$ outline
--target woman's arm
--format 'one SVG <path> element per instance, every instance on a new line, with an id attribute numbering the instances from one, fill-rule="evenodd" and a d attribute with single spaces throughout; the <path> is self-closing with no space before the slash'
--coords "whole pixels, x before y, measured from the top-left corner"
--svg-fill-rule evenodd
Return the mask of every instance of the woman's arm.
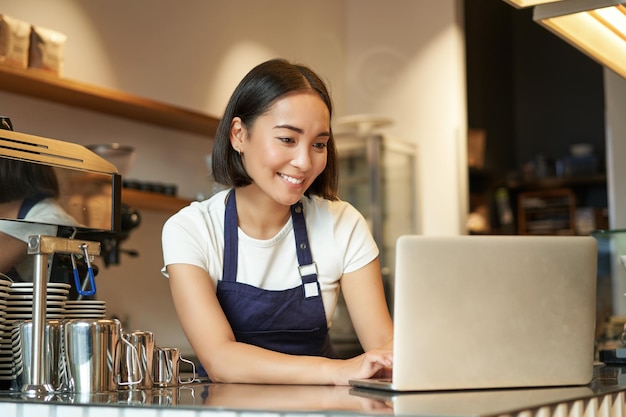
<path id="1" fill-rule="evenodd" d="M 363 378 L 371 376 L 390 364 L 390 352 L 375 351 L 349 361 L 327 359 L 322 357 L 300 356 L 279 353 L 236 341 L 234 335 L 218 301 L 213 283 L 207 272 L 196 266 L 184 264 L 167 265 L 171 291 L 175 307 L 184 332 L 205 369 L 212 380 L 218 382 L 285 384 L 347 384 L 349 378 Z"/>
<path id="2" fill-rule="evenodd" d="M 378 258 L 359 270 L 345 274 L 341 279 L 341 286 L 344 298 L 355 330 L 365 352 L 375 349 L 393 350 L 393 326 L 385 296 L 380 270 L 380 266 Z"/>

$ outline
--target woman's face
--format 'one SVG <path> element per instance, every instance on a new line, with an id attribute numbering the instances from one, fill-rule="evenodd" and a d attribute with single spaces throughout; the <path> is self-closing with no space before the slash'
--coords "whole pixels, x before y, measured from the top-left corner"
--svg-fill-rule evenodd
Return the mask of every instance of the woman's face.
<path id="1" fill-rule="evenodd" d="M 291 94 L 277 101 L 262 115 L 257 118 L 251 129 L 246 131 L 238 117 L 234 119 L 231 126 L 231 143 L 234 149 L 241 152 L 245 169 L 253 181 L 252 187 L 256 187 L 277 202 L 284 205 L 291 205 L 298 201 L 320 173 L 325 169 L 327 161 L 327 146 L 330 136 L 330 117 L 328 109 L 320 97 L 313 92 Z"/>

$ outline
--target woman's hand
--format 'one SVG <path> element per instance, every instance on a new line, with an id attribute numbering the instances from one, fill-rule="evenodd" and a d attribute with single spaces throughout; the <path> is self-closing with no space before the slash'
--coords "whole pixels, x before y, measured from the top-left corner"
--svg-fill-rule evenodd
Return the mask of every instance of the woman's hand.
<path id="1" fill-rule="evenodd" d="M 390 378 L 392 372 L 393 360 L 392 351 L 388 350 L 372 350 L 353 358 L 341 361 L 339 363 L 336 374 L 337 376 L 335 382 L 336 385 L 348 385 L 350 379 L 373 378 Z"/>

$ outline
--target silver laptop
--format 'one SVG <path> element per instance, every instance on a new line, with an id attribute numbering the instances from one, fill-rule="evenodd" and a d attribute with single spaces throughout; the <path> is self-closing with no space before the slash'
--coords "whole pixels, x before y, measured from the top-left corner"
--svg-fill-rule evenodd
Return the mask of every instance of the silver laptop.
<path id="1" fill-rule="evenodd" d="M 444 390 L 581 385 L 589 383 L 592 377 L 594 354 L 597 244 L 594 238 L 579 236 L 462 236 L 447 237 L 402 236 L 397 241 L 395 286 L 394 291 L 394 363 L 392 380 L 363 379 L 350 381 L 353 386 L 400 391 Z"/>

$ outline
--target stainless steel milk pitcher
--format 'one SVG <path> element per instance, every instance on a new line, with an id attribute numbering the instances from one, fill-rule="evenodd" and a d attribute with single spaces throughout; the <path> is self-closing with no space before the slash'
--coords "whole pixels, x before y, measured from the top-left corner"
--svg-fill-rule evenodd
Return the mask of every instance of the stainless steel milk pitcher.
<path id="1" fill-rule="evenodd" d="M 181 357 L 179 348 L 169 348 L 155 347 L 154 352 L 153 380 L 154 386 L 163 388 L 164 387 L 172 387 L 181 384 L 186 384 L 194 382 L 196 377 L 195 364 L 188 360 Z M 179 365 L 180 361 L 188 363 L 192 365 L 193 373 L 193 377 L 187 380 L 181 380 L 180 376 Z"/>
<path id="2" fill-rule="evenodd" d="M 63 387 L 63 370 L 61 354 L 61 330 L 62 322 L 58 320 L 46 320 L 44 327 L 44 336 L 43 353 L 46 360 L 42 362 L 43 368 L 43 382 L 49 389 L 49 391 L 60 391 Z M 16 366 L 16 373 L 19 385 L 26 385 L 30 383 L 32 370 L 32 360 L 33 336 L 32 334 L 33 324 L 31 320 L 21 321 L 14 324 L 13 354 L 13 362 Z"/>
<path id="3" fill-rule="evenodd" d="M 112 391 L 121 386 L 139 384 L 143 378 L 141 371 L 139 377 L 132 374 L 127 376 L 127 382 L 122 382 L 120 366 L 122 343 L 131 347 L 131 352 L 135 352 L 131 360 L 138 362 L 137 350 L 122 337 L 122 330 L 121 323 L 116 319 L 74 319 L 67 321 L 64 325 L 64 358 L 68 381 L 68 390 L 72 392 L 88 393 Z M 129 369 L 135 369 L 134 365 Z"/>
<path id="4" fill-rule="evenodd" d="M 143 379 L 140 383 L 132 385 L 126 385 L 130 388 L 139 389 L 152 389 L 153 381 L 152 375 L 153 369 L 154 332 L 137 330 L 130 333 L 123 333 L 123 338 L 130 344 L 122 347 L 121 374 L 122 379 L 126 375 L 132 375 L 142 373 Z M 138 361 L 133 360 L 133 356 L 135 352 L 138 356 Z"/>

